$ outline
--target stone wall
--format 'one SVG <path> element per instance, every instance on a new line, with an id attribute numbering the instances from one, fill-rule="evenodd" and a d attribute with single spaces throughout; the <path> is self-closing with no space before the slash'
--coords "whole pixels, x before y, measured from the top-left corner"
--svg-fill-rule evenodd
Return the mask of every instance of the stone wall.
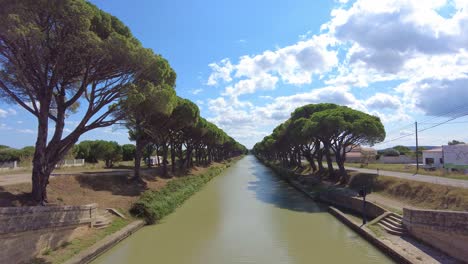
<path id="1" fill-rule="evenodd" d="M 394 156 L 381 156 L 379 160 L 377 160 L 378 163 L 391 164 L 415 164 L 416 162 L 416 158 L 403 155 L 399 155 L 401 156 L 392 157 Z M 421 164 L 422 159 L 420 157 L 419 160 Z"/>
<path id="2" fill-rule="evenodd" d="M 27 262 L 42 251 L 48 249 L 53 249 L 74 238 L 78 234 L 87 231 L 93 224 L 97 215 L 97 204 L 91 204 L 82 206 L 62 206 L 10 207 L 0 208 L 0 246 L 2 250 L 0 252 L 0 263 L 23 263 Z"/>
<path id="3" fill-rule="evenodd" d="M 468 260 L 468 212 L 441 211 L 431 210 L 420 210 L 404 208 L 403 217 L 403 224 L 412 236 L 443 251 L 451 256 L 463 261 Z"/>
<path id="4" fill-rule="evenodd" d="M 362 214 L 363 207 L 363 203 L 362 198 L 353 197 L 345 195 L 343 195 L 336 191 L 330 191 L 321 193 L 320 192 L 319 200 L 326 203 L 331 204 L 338 207 L 350 210 L 355 213 L 359 213 Z M 366 216 L 370 218 L 375 218 L 381 215 L 387 211 L 385 209 L 373 203 L 366 201 Z"/>

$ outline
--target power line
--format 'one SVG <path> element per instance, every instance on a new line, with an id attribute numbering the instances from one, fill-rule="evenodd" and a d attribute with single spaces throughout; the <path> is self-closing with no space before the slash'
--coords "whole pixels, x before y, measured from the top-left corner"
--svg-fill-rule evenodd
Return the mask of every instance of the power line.
<path id="1" fill-rule="evenodd" d="M 418 124 L 430 124 L 426 122 L 431 121 L 441 117 L 446 116 L 452 113 L 456 112 L 465 108 L 468 108 L 468 105 L 460 105 L 448 111 L 441 113 L 429 118 L 422 121 L 423 122 L 418 122 Z M 392 132 L 401 130 L 406 128 L 411 127 L 415 124 L 413 123 L 408 123 L 410 124 L 394 129 L 389 131 L 388 133 L 392 133 Z M 436 124 L 437 123 L 432 123 L 432 124 Z M 406 135 L 409 136 L 410 136 L 410 134 Z M 414 134 L 415 133 L 411 134 L 414 135 Z"/>
<path id="2" fill-rule="evenodd" d="M 465 114 L 462 114 L 458 116 L 452 118 L 446 121 L 440 123 L 421 130 L 419 130 L 419 132 L 426 131 L 426 130 L 434 128 L 447 123 L 453 120 L 466 116 L 468 116 L 468 113 L 463 113 Z"/>
<path id="3" fill-rule="evenodd" d="M 415 135 L 416 133 L 425 131 L 442 125 L 449 123 L 449 122 L 462 117 L 467 116 L 468 116 L 468 111 L 467 113 L 463 113 L 449 119 L 445 121 L 437 123 L 433 123 L 435 124 L 431 126 L 420 130 L 416 130 L 418 131 L 413 133 L 408 134 L 389 140 L 383 142 L 378 144 L 383 144 L 391 142 L 407 137 Z M 458 107 L 446 113 L 445 113 L 441 115 L 445 115 L 453 112 L 463 108 L 467 108 L 468 106 L 468 105 L 466 105 L 462 107 Z M 468 122 L 459 122 L 462 123 L 468 123 Z M 436 118 L 433 118 L 429 120 L 432 120 Z"/>

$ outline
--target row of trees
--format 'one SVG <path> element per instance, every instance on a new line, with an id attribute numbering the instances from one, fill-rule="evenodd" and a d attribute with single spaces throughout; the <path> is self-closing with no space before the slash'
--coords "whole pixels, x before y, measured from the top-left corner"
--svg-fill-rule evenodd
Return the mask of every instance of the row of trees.
<path id="1" fill-rule="evenodd" d="M 291 115 L 289 119 L 275 128 L 272 134 L 266 137 L 260 142 L 256 144 L 253 149 L 254 154 L 270 160 L 281 161 L 283 166 L 301 166 L 301 161 L 303 157 L 308 161 L 313 171 L 325 171 L 322 161 L 326 161 L 328 171 L 331 177 L 344 181 L 346 180 L 346 171 L 344 165 L 346 158 L 346 153 L 350 152 L 353 148 L 361 144 L 370 145 L 384 141 L 386 133 L 383 126 L 379 118 L 347 107 L 334 104 L 323 103 L 321 104 L 310 104 L 297 108 Z M 332 160 L 333 156 L 339 168 L 339 175 L 335 175 Z"/>
<path id="2" fill-rule="evenodd" d="M 172 172 L 178 169 L 194 167 L 194 162 L 198 165 L 205 165 L 215 161 L 219 161 L 248 152 L 247 149 L 215 125 L 200 116 L 198 106 L 189 100 L 177 97 L 172 90 L 158 90 L 154 83 L 146 82 L 143 90 L 130 94 L 124 104 L 123 110 L 127 112 L 126 123 L 130 131 L 130 139 L 136 142 L 134 180 L 141 182 L 140 171 L 140 161 L 145 149 L 154 149 L 157 155 L 162 157 L 163 171 L 165 176 L 168 172 L 167 164 L 170 158 Z"/>
<path id="3" fill-rule="evenodd" d="M 89 163 L 96 163 L 100 160 L 104 161 L 107 168 L 113 167 L 114 162 L 121 161 L 130 161 L 134 159 L 135 151 L 135 146 L 132 144 L 125 144 L 121 146 L 117 142 L 113 141 L 96 140 L 92 141 L 86 140 L 88 141 L 83 141 L 76 145 L 74 147 L 72 151 L 73 156 L 78 159 L 83 159 Z"/>
<path id="4" fill-rule="evenodd" d="M 0 145 L 0 162 L 9 161 L 16 161 L 23 162 L 32 161 L 32 159 L 34 152 L 34 147 L 32 146 L 27 146 L 20 149 L 13 148 L 5 145 Z"/>
<path id="5" fill-rule="evenodd" d="M 128 144 L 120 145 L 116 142 L 112 141 L 96 140 L 93 141 L 87 140 L 76 144 L 64 158 L 65 159 L 83 159 L 89 163 L 96 163 L 100 160 L 104 161 L 107 167 L 112 167 L 113 163 L 117 161 L 131 161 L 134 159 L 135 151 L 135 146 L 132 144 Z M 19 149 L 14 148 L 0 144 L 0 162 L 9 161 L 18 161 L 22 163 L 26 166 L 29 166 L 32 161 L 35 150 L 33 146 L 29 146 Z"/>
<path id="6" fill-rule="evenodd" d="M 189 102 L 176 97 L 174 91 L 176 74 L 165 59 L 151 50 L 143 47 L 120 20 L 84 0 L 2 0 L 0 12 L 0 97 L 6 101 L 17 104 L 33 115 L 37 122 L 37 134 L 33 159 L 32 182 L 32 197 L 41 204 L 47 201 L 47 188 L 49 177 L 56 164 L 69 152 L 82 134 L 95 129 L 110 126 L 123 119 L 132 131 L 132 137 L 137 143 L 138 154 L 147 142 L 157 142 L 157 144 L 173 144 L 175 149 L 181 144 L 188 143 L 187 148 L 194 148 L 196 137 L 180 139 L 176 136 L 198 124 L 198 110 Z M 220 153 L 229 150 L 224 145 L 235 145 L 234 141 L 230 140 L 217 129 L 212 128 L 209 133 L 220 134 L 209 138 L 212 142 L 205 142 L 205 148 L 211 159 L 215 156 L 219 158 L 229 155 Z M 79 123 L 69 134 L 64 134 L 66 118 L 78 112 Z M 158 131 L 149 128 L 149 120 L 163 124 Z M 140 157 L 136 159 L 136 172 L 138 172 Z M 139 110 L 148 108 L 151 103 L 151 110 Z M 179 121 L 171 121 L 174 117 Z"/>

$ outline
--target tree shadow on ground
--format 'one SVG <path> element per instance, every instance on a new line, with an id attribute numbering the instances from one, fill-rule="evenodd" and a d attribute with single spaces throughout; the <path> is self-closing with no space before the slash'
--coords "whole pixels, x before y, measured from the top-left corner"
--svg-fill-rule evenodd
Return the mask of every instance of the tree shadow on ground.
<path id="1" fill-rule="evenodd" d="M 33 259 L 32 259 L 30 263 L 33 264 L 52 264 L 52 262 L 50 261 L 45 260 L 44 258 L 37 257 Z"/>
<path id="2" fill-rule="evenodd" d="M 248 182 L 247 190 L 254 192 L 256 199 L 265 203 L 271 204 L 279 208 L 300 212 L 315 213 L 321 213 L 327 210 L 324 205 L 317 203 L 275 175 L 273 171 L 258 162 L 253 166 L 248 169 L 256 179 L 253 181 Z"/>
<path id="3" fill-rule="evenodd" d="M 129 179 L 128 175 L 104 175 L 96 176 L 80 175 L 75 177 L 79 183 L 81 188 L 90 189 L 94 191 L 106 191 L 110 192 L 114 195 L 131 196 L 137 196 L 146 190 L 146 186 L 141 184 L 131 183 Z"/>
<path id="4" fill-rule="evenodd" d="M 5 188 L 0 186 L 0 207 L 8 207 L 29 206 L 33 206 L 37 205 L 37 203 L 33 201 L 31 194 L 31 193 L 27 192 L 11 193 L 12 192 L 6 190 Z"/>

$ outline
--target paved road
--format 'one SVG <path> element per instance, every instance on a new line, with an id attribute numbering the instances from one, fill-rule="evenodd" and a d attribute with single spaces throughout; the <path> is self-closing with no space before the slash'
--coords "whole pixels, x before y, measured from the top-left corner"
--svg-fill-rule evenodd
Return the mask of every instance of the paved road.
<path id="1" fill-rule="evenodd" d="M 63 172 L 51 173 L 51 177 L 63 176 L 80 175 L 86 175 L 95 176 L 112 174 L 116 175 L 127 174 L 131 171 L 127 169 L 110 169 L 112 170 L 106 169 L 108 170 L 96 171 L 81 171 Z M 31 172 L 24 172 L 26 173 L 0 175 L 0 186 L 4 186 L 16 184 L 21 183 L 27 183 L 31 182 Z"/>
<path id="2" fill-rule="evenodd" d="M 468 188 L 468 180 L 463 180 L 447 178 L 419 174 L 415 174 L 399 172 L 380 170 L 378 174 L 382 175 L 400 178 L 417 181 L 424 182 L 432 183 L 442 185 L 457 187 Z M 351 170 L 358 171 L 364 173 L 372 173 L 376 174 L 378 170 L 372 169 L 357 168 L 351 167 L 346 167 L 347 170 Z"/>

